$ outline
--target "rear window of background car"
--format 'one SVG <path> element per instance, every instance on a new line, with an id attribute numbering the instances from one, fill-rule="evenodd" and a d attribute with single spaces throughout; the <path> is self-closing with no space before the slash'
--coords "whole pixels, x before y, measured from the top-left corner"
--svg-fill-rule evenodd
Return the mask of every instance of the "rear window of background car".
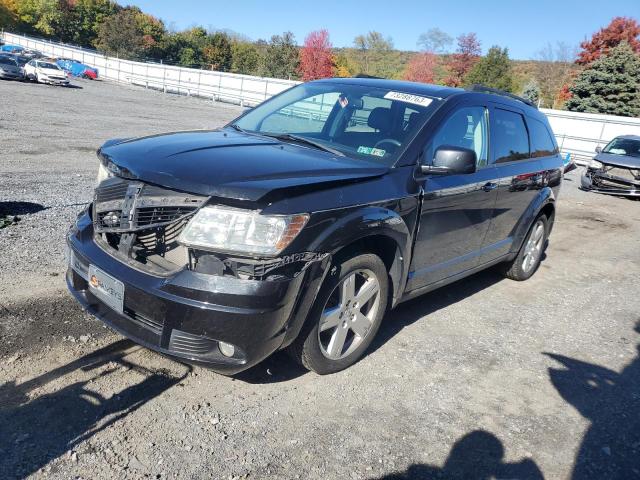
<path id="1" fill-rule="evenodd" d="M 492 126 L 495 140 L 493 146 L 495 163 L 502 163 L 527 159 L 529 158 L 529 139 L 523 116 L 517 113 L 496 108 L 492 117 Z"/>

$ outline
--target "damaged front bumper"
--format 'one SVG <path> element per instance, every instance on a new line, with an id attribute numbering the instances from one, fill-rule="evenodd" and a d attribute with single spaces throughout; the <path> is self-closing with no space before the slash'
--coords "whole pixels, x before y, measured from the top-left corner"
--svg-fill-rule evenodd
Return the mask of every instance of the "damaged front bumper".
<path id="1" fill-rule="evenodd" d="M 640 181 L 628 176 L 622 176 L 616 175 L 596 169 L 588 168 L 586 172 L 581 176 L 581 190 L 590 191 L 597 193 L 607 194 L 619 196 L 640 197 Z"/>
<path id="2" fill-rule="evenodd" d="M 314 301 L 330 262 L 329 254 L 311 255 L 298 262 L 293 262 L 298 268 L 285 270 L 283 275 L 272 275 L 265 279 L 202 273 L 185 268 L 165 276 L 158 276 L 140 270 L 114 257 L 95 242 L 92 222 L 88 213 L 83 213 L 68 234 L 69 264 L 67 283 L 70 291 L 86 310 L 125 336 L 146 347 L 191 363 L 203 364 L 220 373 L 233 374 L 249 368 L 295 339 Z M 89 287 L 89 265 L 93 265 L 124 284 L 123 312 L 117 312 L 95 296 Z M 220 342 L 233 345 L 234 353 L 230 358 L 221 352 Z"/>

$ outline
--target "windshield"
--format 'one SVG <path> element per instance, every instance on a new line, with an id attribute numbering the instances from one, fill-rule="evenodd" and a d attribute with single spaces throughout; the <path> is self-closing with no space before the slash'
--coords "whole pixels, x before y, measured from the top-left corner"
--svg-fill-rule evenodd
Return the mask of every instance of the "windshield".
<path id="1" fill-rule="evenodd" d="M 0 64 L 6 65 L 17 66 L 17 64 L 15 60 L 5 57 L 0 57 Z"/>
<path id="2" fill-rule="evenodd" d="M 604 153 L 627 156 L 630 156 L 640 158 L 640 140 L 631 139 L 625 138 L 616 138 L 607 145 L 603 150 Z"/>
<path id="3" fill-rule="evenodd" d="M 419 129 L 435 109 L 439 101 L 429 97 L 395 91 L 391 89 L 372 88 L 367 86 L 328 82 L 320 83 L 301 84 L 270 100 L 266 101 L 250 111 L 234 123 L 235 127 L 247 131 L 280 138 L 285 141 L 313 142 L 317 147 L 349 156 L 388 165 L 393 164 L 402 150 L 413 138 Z"/>
<path id="4" fill-rule="evenodd" d="M 40 68 L 46 69 L 50 69 L 59 70 L 60 68 L 55 64 L 44 62 L 38 62 L 37 66 Z"/>

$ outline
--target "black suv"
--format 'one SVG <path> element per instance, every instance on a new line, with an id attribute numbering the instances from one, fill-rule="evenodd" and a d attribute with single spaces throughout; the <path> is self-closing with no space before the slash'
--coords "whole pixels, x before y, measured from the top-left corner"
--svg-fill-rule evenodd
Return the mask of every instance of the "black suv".
<path id="1" fill-rule="evenodd" d="M 378 79 L 333 79 L 300 84 L 250 110 L 220 130 L 171 133 L 135 139 L 113 139 L 99 148 L 99 176 L 93 203 L 79 215 L 68 236 L 70 266 L 67 276 L 68 288 L 87 310 L 122 334 L 152 349 L 229 375 L 247 368 L 286 347 L 301 364 L 321 374 L 336 372 L 358 361 L 372 341 L 386 311 L 402 302 L 499 263 L 509 278 L 525 281 L 537 270 L 554 219 L 555 203 L 562 178 L 562 160 L 545 116 L 524 100 L 494 91 L 489 93 Z"/>

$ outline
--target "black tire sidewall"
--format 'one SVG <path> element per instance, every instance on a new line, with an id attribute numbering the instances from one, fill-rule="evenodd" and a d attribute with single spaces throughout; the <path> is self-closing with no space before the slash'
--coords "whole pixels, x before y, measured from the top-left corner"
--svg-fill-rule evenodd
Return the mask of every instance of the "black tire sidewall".
<path id="1" fill-rule="evenodd" d="M 539 215 L 532 224 L 527 235 L 524 240 L 520 250 L 515 260 L 514 259 L 515 265 L 514 273 L 517 280 L 525 280 L 531 277 L 539 268 L 545 249 L 548 236 L 548 221 L 546 215 Z M 527 272 L 524 271 L 522 267 L 526 246 L 534 230 L 535 225 L 540 221 L 543 221 L 544 231 L 544 236 L 542 250 L 536 261 L 534 267 Z"/>
<path id="2" fill-rule="evenodd" d="M 380 258 L 373 254 L 363 254 L 351 258 L 336 266 L 332 267 L 318 295 L 301 333 L 297 341 L 301 343 L 300 360 L 305 367 L 314 371 L 319 374 L 326 374 L 338 372 L 356 363 L 364 354 L 374 338 L 386 311 L 389 292 L 389 286 L 388 273 L 384 264 Z M 349 355 L 343 359 L 335 360 L 329 359 L 322 353 L 319 341 L 318 334 L 320 316 L 329 297 L 337 285 L 345 278 L 353 272 L 362 269 L 368 269 L 376 275 L 380 286 L 381 303 L 367 338 Z"/>

